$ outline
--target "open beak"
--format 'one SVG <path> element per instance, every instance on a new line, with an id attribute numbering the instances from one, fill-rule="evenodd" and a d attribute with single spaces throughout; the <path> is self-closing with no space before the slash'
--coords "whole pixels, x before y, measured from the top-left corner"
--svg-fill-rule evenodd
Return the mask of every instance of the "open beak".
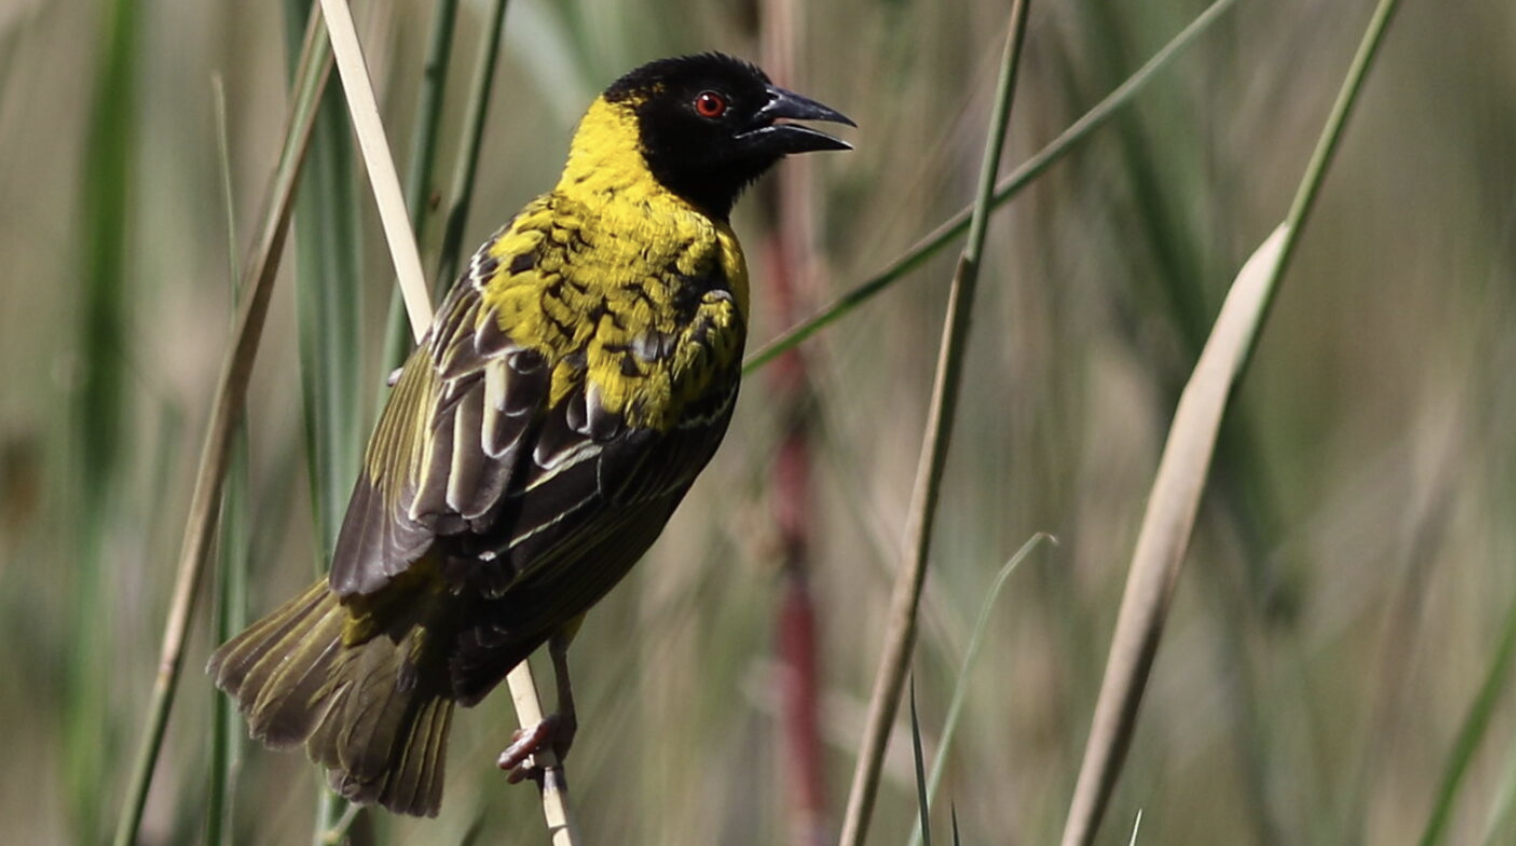
<path id="1" fill-rule="evenodd" d="M 755 115 L 754 128 L 738 137 L 752 140 L 781 155 L 826 150 L 849 150 L 853 147 L 845 141 L 803 125 L 774 122 L 780 119 L 823 121 L 857 126 L 852 120 L 833 109 L 807 97 L 770 84 L 767 88 L 770 100 Z"/>

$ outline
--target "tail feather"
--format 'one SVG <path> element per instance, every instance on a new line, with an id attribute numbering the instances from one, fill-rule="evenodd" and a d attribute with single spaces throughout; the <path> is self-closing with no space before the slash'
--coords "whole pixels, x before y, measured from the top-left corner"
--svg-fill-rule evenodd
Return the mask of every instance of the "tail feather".
<path id="1" fill-rule="evenodd" d="M 215 678 L 218 685 L 239 699 L 244 686 L 254 691 L 262 689 L 269 674 L 276 669 L 277 660 L 289 650 L 273 648 L 285 645 L 292 628 L 307 620 L 320 603 L 321 595 L 313 588 L 252 625 L 240 635 L 221 647 L 212 657 L 208 670 Z M 270 664 L 266 659 L 274 659 Z"/>
<path id="2" fill-rule="evenodd" d="M 348 798 L 360 802 L 379 802 L 393 811 L 418 815 L 433 815 L 440 802 L 446 749 L 445 742 L 451 723 L 453 702 L 438 698 L 424 702 L 409 721 L 398 759 L 390 766 L 367 773 L 355 768 L 333 768 L 328 775 L 333 789 Z"/>
<path id="3" fill-rule="evenodd" d="M 360 643 L 343 642 L 349 615 L 323 581 L 318 583 L 220 648 L 211 659 L 209 670 L 218 685 L 234 697 L 247 720 L 252 736 L 275 748 L 304 744 L 311 759 L 329 768 L 332 787 L 354 802 L 379 804 L 399 813 L 434 816 L 440 806 L 447 736 L 454 704 L 443 661 L 438 672 L 423 672 L 424 626 L 410 626 L 398 639 L 381 632 Z"/>
<path id="4" fill-rule="evenodd" d="M 331 674 L 340 686 L 330 692 L 330 717 L 312 734 L 308 745 L 313 756 L 322 763 L 345 772 L 348 784 L 377 784 L 408 749 L 410 729 L 431 697 L 419 696 L 416 685 L 401 684 L 400 663 L 390 642 L 382 636 L 374 640 L 386 643 L 388 655 L 374 649 L 348 650 L 338 658 L 338 665 Z"/>

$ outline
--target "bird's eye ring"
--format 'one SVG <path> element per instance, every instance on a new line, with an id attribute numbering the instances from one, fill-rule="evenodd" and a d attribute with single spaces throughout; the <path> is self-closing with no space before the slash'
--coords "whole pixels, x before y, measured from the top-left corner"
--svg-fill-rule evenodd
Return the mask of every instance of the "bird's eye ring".
<path id="1" fill-rule="evenodd" d="M 697 95 L 693 102 L 693 106 L 697 114 L 708 119 L 713 119 L 721 117 L 727 109 L 727 102 L 724 97 L 714 91 L 704 91 Z"/>

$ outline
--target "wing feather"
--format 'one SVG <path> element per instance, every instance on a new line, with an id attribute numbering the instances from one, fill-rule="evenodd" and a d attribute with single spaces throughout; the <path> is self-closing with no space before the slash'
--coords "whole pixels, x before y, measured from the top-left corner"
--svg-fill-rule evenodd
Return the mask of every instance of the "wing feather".
<path id="1" fill-rule="evenodd" d="M 731 390 L 696 408 L 691 422 L 662 432 L 629 423 L 625 386 L 610 399 L 590 376 L 585 346 L 607 312 L 569 323 L 562 296 L 586 296 L 590 288 L 563 277 L 577 247 L 557 233 L 522 231 L 553 217 L 529 210 L 514 229 L 503 231 L 481 249 L 442 306 L 428 335 L 407 362 L 371 439 L 334 554 L 330 585 L 343 598 L 377 592 L 429 550 L 438 549 L 444 577 L 487 598 L 500 598 L 520 585 L 588 581 L 528 615 L 512 627 L 547 631 L 571 606 L 567 599 L 607 591 L 652 541 L 720 440 L 730 416 L 741 343 L 740 319 L 721 340 L 739 351 L 725 356 Z M 639 368 L 668 367 L 677 359 L 708 376 L 714 367 L 705 327 L 692 310 L 731 307 L 731 296 L 719 296 L 720 277 L 704 280 L 681 273 L 676 282 L 707 293 L 679 303 L 680 313 L 654 343 L 638 336 L 622 346 L 624 377 L 638 375 Z M 696 340 L 682 357 L 673 332 Z"/>
<path id="2" fill-rule="evenodd" d="M 474 500 L 489 459 L 483 448 L 482 428 L 484 391 L 476 387 L 461 398 L 452 415 L 453 449 L 446 484 L 446 507 L 466 520 L 479 516 L 473 512 Z"/>

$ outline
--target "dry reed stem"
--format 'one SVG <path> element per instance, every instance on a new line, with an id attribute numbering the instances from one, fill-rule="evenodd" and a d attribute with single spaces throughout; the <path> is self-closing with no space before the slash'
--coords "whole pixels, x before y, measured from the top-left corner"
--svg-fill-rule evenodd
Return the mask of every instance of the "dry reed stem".
<path id="1" fill-rule="evenodd" d="M 567 789 L 563 768 L 551 743 L 546 743 L 533 753 L 533 762 L 542 772 L 541 785 L 544 817 L 553 846 L 574 846 L 579 840 L 567 803 Z M 538 725 L 545 719 L 533 673 L 528 661 L 522 661 L 508 674 L 508 682 L 520 725 L 524 728 Z"/>
<path id="2" fill-rule="evenodd" d="M 415 340 L 419 342 L 432 322 L 432 308 L 413 233 L 390 150 L 377 109 L 377 102 L 346 0 L 321 0 L 352 120 L 381 217 Z M 545 771 L 541 784 L 544 816 L 556 846 L 572 846 L 576 841 L 560 763 L 551 749 L 545 748 L 534 753 L 535 763 Z M 522 728 L 536 725 L 544 719 L 540 699 L 529 664 L 525 660 L 509 673 L 507 680 Z"/>
<path id="3" fill-rule="evenodd" d="M 1139 534 L 1112 641 L 1111 651 L 1063 837 L 1062 846 L 1086 846 L 1092 841 L 1130 743 L 1137 711 L 1188 544 L 1212 459 L 1221 420 L 1237 374 L 1244 363 L 1268 301 L 1274 273 L 1289 229 L 1281 224 L 1252 255 L 1236 277 L 1192 375 L 1180 397 Z"/>
<path id="4" fill-rule="evenodd" d="M 396 168 L 383 128 L 378 106 L 348 3 L 344 0 L 320 0 L 354 129 L 366 167 L 415 338 L 419 341 L 432 322 L 432 310 L 418 251 L 411 228 Z"/>

